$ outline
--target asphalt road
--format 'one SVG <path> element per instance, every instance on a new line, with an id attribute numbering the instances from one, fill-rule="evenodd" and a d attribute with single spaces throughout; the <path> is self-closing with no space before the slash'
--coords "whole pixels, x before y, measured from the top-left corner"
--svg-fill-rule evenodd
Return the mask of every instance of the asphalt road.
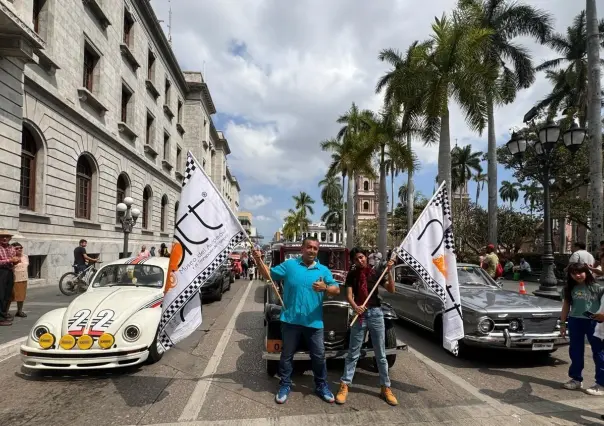
<path id="1" fill-rule="evenodd" d="M 561 389 L 561 383 L 567 380 L 568 356 L 564 349 L 550 356 L 538 354 L 514 354 L 478 350 L 463 358 L 456 358 L 448 354 L 425 332 L 413 326 L 399 323 L 397 333 L 412 349 L 400 355 L 391 371 L 391 380 L 400 405 L 393 408 L 380 399 L 377 374 L 365 364 L 358 369 L 347 405 L 338 406 L 321 401 L 313 393 L 312 375 L 308 372 L 294 376 L 295 385 L 289 400 L 283 405 L 274 404 L 274 394 L 279 380 L 267 376 L 261 356 L 264 341 L 262 315 L 263 283 L 238 280 L 220 302 L 205 304 L 203 310 L 204 323 L 192 336 L 166 353 L 160 363 L 106 373 L 84 374 L 33 374 L 21 369 L 19 356 L 15 356 L 0 362 L 0 378 L 4 391 L 0 395 L 0 425 L 118 425 L 172 424 L 190 425 L 289 424 L 298 426 L 332 424 L 468 424 L 604 424 L 599 418 L 604 411 L 604 399 Z M 335 392 L 342 370 L 342 362 L 329 363 L 329 379 Z M 585 385 L 593 384 L 593 362 L 586 356 Z M 46 303 L 67 303 L 58 297 Z"/>

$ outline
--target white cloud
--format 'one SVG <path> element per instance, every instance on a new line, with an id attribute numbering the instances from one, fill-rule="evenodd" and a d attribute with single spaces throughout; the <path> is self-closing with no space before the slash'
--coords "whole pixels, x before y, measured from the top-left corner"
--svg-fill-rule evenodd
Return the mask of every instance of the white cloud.
<path id="1" fill-rule="evenodd" d="M 260 194 L 253 195 L 245 195 L 244 197 L 243 206 L 248 209 L 253 210 L 264 206 L 268 204 L 272 201 L 272 197 L 266 197 Z"/>
<path id="2" fill-rule="evenodd" d="M 254 221 L 269 222 L 274 220 L 274 218 L 269 216 L 259 215 L 258 216 L 254 216 L 253 219 Z"/>

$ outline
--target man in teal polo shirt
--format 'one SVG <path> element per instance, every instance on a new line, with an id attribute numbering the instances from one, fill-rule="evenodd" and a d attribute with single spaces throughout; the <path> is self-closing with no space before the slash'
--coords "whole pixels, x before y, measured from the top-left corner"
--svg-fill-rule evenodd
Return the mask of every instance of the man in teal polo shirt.
<path id="1" fill-rule="evenodd" d="M 300 340 L 305 338 L 310 354 L 315 384 L 315 391 L 317 395 L 327 402 L 334 403 L 334 397 L 327 383 L 327 372 L 325 360 L 323 320 L 323 294 L 335 295 L 339 294 L 339 286 L 333 277 L 330 270 L 316 259 L 319 248 L 319 241 L 315 238 L 310 237 L 303 240 L 300 257 L 293 259 L 289 259 L 270 269 L 270 276 L 274 281 L 283 280 L 283 301 L 285 305 L 281 312 L 282 334 L 283 342 L 279 368 L 280 386 L 275 398 L 277 403 L 282 404 L 287 400 L 291 387 L 292 361 Z M 270 279 L 266 269 L 261 268 L 261 273 L 265 278 Z M 260 251 L 254 251 L 254 257 L 260 257 Z"/>

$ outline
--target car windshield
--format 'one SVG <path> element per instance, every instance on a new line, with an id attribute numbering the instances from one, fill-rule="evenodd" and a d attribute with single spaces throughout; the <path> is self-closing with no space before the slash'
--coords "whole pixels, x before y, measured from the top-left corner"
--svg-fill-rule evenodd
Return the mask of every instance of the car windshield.
<path id="1" fill-rule="evenodd" d="M 106 266 L 97 273 L 92 284 L 93 287 L 130 286 L 140 286 L 156 288 L 162 288 L 164 283 L 164 272 L 161 267 L 152 265 L 138 265 L 116 264 Z"/>
<path id="2" fill-rule="evenodd" d="M 457 268 L 458 280 L 460 287 L 474 287 L 478 286 L 485 287 L 497 287 L 493 281 L 477 266 L 460 266 Z"/>

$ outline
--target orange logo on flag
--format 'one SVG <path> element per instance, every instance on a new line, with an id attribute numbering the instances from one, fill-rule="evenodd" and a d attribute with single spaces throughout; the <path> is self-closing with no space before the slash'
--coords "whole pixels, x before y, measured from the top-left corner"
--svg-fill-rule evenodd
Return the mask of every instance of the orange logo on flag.
<path id="1" fill-rule="evenodd" d="M 178 265 L 180 264 L 182 258 L 183 252 L 182 247 L 179 242 L 174 242 L 172 248 L 170 256 L 168 276 L 168 282 L 166 285 L 164 293 L 166 293 L 177 285 L 177 279 L 175 273 L 178 269 Z"/>
<path id="2" fill-rule="evenodd" d="M 445 259 L 445 257 L 446 256 L 442 255 L 432 259 L 432 261 L 437 268 L 445 278 L 447 277 L 447 273 Z"/>

